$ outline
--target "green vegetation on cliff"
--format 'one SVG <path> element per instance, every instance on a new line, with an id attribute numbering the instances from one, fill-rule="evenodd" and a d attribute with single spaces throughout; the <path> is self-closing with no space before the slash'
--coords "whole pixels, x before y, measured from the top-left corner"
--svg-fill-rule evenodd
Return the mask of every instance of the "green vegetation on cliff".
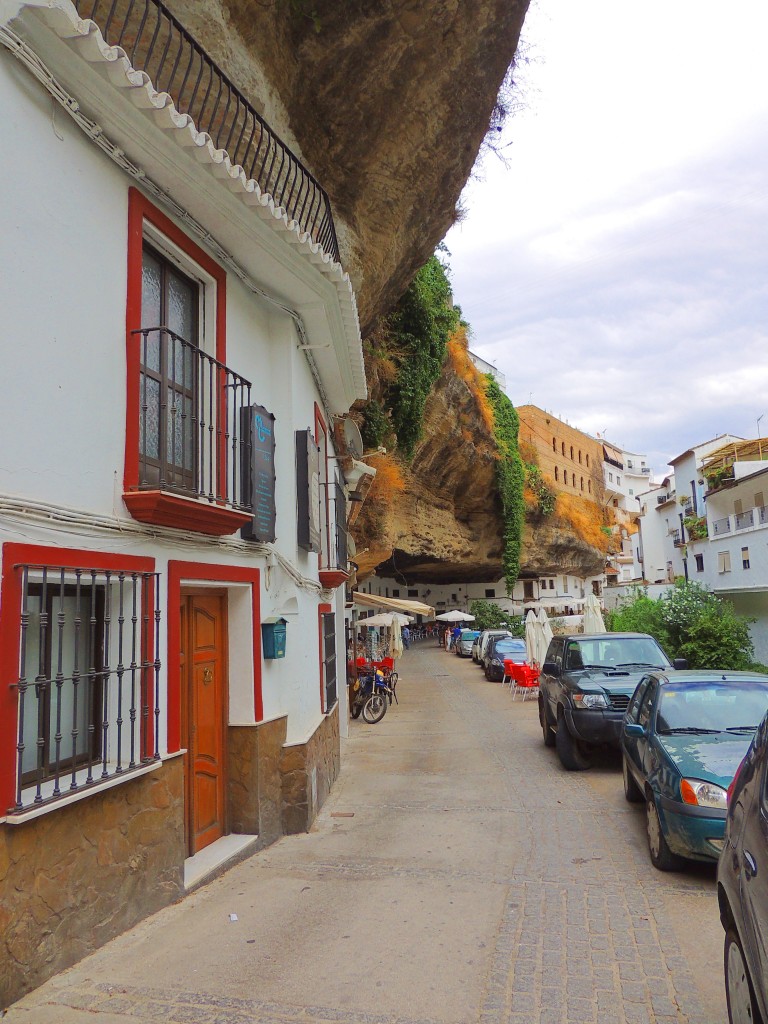
<path id="1" fill-rule="evenodd" d="M 449 337 L 459 324 L 460 312 L 451 302 L 451 289 L 446 268 L 434 254 L 417 273 L 409 287 L 387 319 L 383 329 L 384 348 L 397 369 L 394 380 L 386 386 L 382 404 L 372 401 L 363 409 L 364 422 L 363 435 L 366 444 L 374 448 L 381 443 L 390 427 L 397 437 L 397 447 L 406 458 L 410 459 L 421 436 L 424 411 L 427 398 L 441 371 Z M 384 408 L 389 410 L 391 420 L 386 420 Z"/>
<path id="2" fill-rule="evenodd" d="M 497 485 L 502 504 L 504 523 L 504 551 L 502 561 L 507 588 L 510 595 L 519 576 L 522 534 L 525 515 L 524 492 L 525 474 L 518 447 L 519 418 L 510 400 L 501 390 L 493 377 L 489 374 L 486 379 L 486 393 L 492 407 L 494 416 L 494 435 L 499 453 L 497 468 Z"/>

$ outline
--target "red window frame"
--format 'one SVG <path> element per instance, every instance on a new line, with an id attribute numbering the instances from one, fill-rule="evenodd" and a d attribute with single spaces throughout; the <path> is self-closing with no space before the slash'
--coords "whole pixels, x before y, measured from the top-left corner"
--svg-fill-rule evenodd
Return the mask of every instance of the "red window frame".
<path id="1" fill-rule="evenodd" d="M 324 569 L 330 567 L 331 537 L 329 482 L 328 427 L 319 407 L 315 401 L 314 406 L 315 432 L 315 442 L 320 449 L 321 471 L 321 478 L 320 483 L 323 494 L 321 498 L 325 512 L 324 535 L 321 539 L 321 550 L 319 556 L 319 568 Z"/>
<path id="2" fill-rule="evenodd" d="M 155 572 L 155 559 L 97 550 L 72 549 L 8 542 L 2 546 L 2 578 L 0 582 L 0 815 L 13 806 L 15 798 L 17 759 L 16 754 L 18 720 L 17 689 L 21 634 L 22 579 L 16 567 L 22 565 L 48 566 L 87 570 L 94 568 L 117 571 Z M 148 724 L 147 745 L 151 749 L 154 742 L 154 692 L 149 699 L 150 709 Z M 154 657 L 154 632 L 150 629 L 146 648 L 149 658 Z M 150 621 L 154 620 L 154 606 L 149 605 Z"/>
<path id="3" fill-rule="evenodd" d="M 200 581 L 222 583 L 245 583 L 251 586 L 253 642 L 254 715 L 256 723 L 263 720 L 263 709 L 260 614 L 260 570 L 229 565 L 170 560 L 168 564 L 167 633 L 167 663 L 168 753 L 177 752 L 181 747 L 181 670 L 180 659 L 181 641 L 180 630 L 182 582 Z"/>
<path id="4" fill-rule="evenodd" d="M 319 667 L 320 703 L 320 710 L 324 715 L 327 711 L 325 704 L 325 682 L 324 633 L 323 614 L 331 613 L 335 610 L 331 604 L 320 604 L 318 607 L 318 645 Z M 338 652 L 337 650 L 337 690 L 338 688 Z"/>
<path id="5" fill-rule="evenodd" d="M 142 261 L 145 224 L 150 224 L 215 281 L 216 312 L 215 319 L 215 358 L 225 366 L 227 361 L 226 312 L 226 271 L 135 187 L 130 187 L 128 194 L 127 285 L 126 320 L 126 439 L 123 486 L 126 503 L 134 518 L 160 525 L 170 525 L 210 534 L 232 533 L 251 517 L 192 499 L 168 495 L 164 496 L 161 509 L 147 499 L 147 492 L 139 491 L 140 359 L 141 336 L 133 333 L 147 324 L 141 323 L 142 287 Z M 226 443 L 225 430 L 221 430 L 219 439 L 220 455 L 217 471 L 222 475 L 220 490 L 224 493 L 225 451 Z"/>

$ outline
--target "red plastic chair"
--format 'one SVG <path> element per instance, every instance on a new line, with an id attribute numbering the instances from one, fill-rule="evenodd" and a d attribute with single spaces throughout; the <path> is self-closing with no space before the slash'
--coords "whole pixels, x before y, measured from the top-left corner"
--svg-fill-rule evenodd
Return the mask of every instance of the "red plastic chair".
<path id="1" fill-rule="evenodd" d="M 540 673 L 538 668 L 524 663 L 520 664 L 510 661 L 504 661 L 505 678 L 509 677 L 513 698 L 519 693 L 524 701 L 530 696 L 534 697 L 538 695 Z"/>

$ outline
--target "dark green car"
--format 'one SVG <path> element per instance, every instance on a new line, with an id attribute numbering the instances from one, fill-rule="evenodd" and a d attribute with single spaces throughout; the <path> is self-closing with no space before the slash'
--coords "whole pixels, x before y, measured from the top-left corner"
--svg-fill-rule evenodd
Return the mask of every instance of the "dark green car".
<path id="1" fill-rule="evenodd" d="M 540 676 L 539 714 L 545 745 L 556 746 L 562 766 L 571 771 L 581 770 L 590 766 L 590 752 L 595 746 L 606 745 L 618 748 L 623 716 L 640 678 L 653 669 L 669 670 L 687 667 L 683 659 L 673 664 L 653 637 L 639 633 L 601 633 L 555 636 L 550 643 Z"/>
<path id="2" fill-rule="evenodd" d="M 648 843 L 651 862 L 660 870 L 678 870 L 686 859 L 716 861 L 723 846 L 727 806 L 726 791 L 768 707 L 768 676 L 751 673 L 723 671 L 683 671 L 670 676 L 661 672 L 649 673 L 638 685 L 624 718 L 621 741 L 624 790 L 628 802 L 645 802 Z"/>

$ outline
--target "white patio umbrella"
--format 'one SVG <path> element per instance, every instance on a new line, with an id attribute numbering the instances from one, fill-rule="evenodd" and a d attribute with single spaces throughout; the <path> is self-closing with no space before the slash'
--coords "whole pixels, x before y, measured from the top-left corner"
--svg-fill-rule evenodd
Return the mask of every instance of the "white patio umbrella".
<path id="1" fill-rule="evenodd" d="M 553 636 L 553 632 L 548 617 L 544 608 L 540 608 L 538 615 L 538 619 L 541 630 L 541 643 L 539 664 L 543 665 L 550 642 Z"/>
<path id="2" fill-rule="evenodd" d="M 436 621 L 447 622 L 471 622 L 475 620 L 475 617 L 467 612 L 461 611 L 457 609 L 454 609 L 440 614 L 436 616 Z"/>
<path id="3" fill-rule="evenodd" d="M 541 645 L 541 626 L 533 610 L 529 611 L 525 621 L 525 637 L 527 653 L 528 664 L 539 663 L 539 656 Z"/>
<path id="4" fill-rule="evenodd" d="M 397 659 L 401 657 L 404 649 L 402 637 L 401 624 L 399 620 L 400 616 L 394 615 L 392 629 L 392 642 L 391 653 L 393 658 Z"/>
<path id="5" fill-rule="evenodd" d="M 596 633 L 605 633 L 606 629 L 602 615 L 598 599 L 595 594 L 589 594 L 585 600 L 583 628 L 583 633 L 587 634 Z"/>
<path id="6" fill-rule="evenodd" d="M 400 613 L 386 612 L 382 612 L 373 616 L 363 619 L 358 620 L 358 626 L 387 627 L 393 628 L 394 621 L 401 625 L 413 620 L 412 617 Z"/>

